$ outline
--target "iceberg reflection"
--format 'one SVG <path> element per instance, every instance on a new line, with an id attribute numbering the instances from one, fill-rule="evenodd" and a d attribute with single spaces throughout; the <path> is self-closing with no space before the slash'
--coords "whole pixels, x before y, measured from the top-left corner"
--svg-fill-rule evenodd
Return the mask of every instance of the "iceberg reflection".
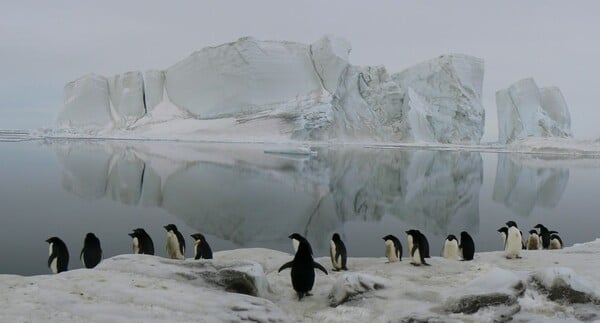
<path id="1" fill-rule="evenodd" d="M 231 241 L 241 246 L 265 245 L 286 247 L 289 243 L 288 235 L 294 231 L 306 235 L 318 251 L 327 250 L 331 233 L 335 231 L 343 232 L 344 223 L 351 221 L 377 222 L 386 216 L 400 221 L 406 226 L 414 227 L 439 236 L 462 230 L 477 232 L 479 228 L 479 193 L 483 176 L 482 158 L 477 152 L 423 151 L 337 147 L 316 147 L 316 154 L 298 156 L 264 153 L 266 145 L 254 145 L 108 141 L 70 142 L 51 142 L 59 162 L 63 168 L 63 188 L 83 198 L 94 199 L 106 197 L 124 204 L 163 208 L 196 230 Z"/>
<path id="2" fill-rule="evenodd" d="M 560 200 L 567 185 L 569 178 L 569 168 L 551 167 L 544 165 L 538 166 L 533 163 L 527 163 L 526 160 L 520 160 L 517 155 L 499 154 L 493 193 L 493 200 L 504 205 L 520 216 L 529 216 L 536 206 L 544 208 L 554 208 Z"/>

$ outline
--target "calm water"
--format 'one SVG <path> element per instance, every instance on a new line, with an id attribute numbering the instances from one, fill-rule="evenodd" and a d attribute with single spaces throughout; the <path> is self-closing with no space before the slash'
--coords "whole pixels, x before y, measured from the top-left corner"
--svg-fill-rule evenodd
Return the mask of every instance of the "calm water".
<path id="1" fill-rule="evenodd" d="M 313 147 L 314 155 L 292 155 L 264 153 L 279 147 L 260 145 L 109 141 L 30 141 L 0 143 L 2 166 L 0 170 L 0 238 L 0 272 L 28 275 L 49 273 L 46 263 L 48 254 L 47 238 L 56 235 L 66 242 L 71 255 L 70 269 L 82 267 L 78 258 L 86 232 L 94 232 L 101 240 L 105 257 L 131 252 L 130 229 L 144 227 L 153 238 L 158 255 L 165 255 L 164 245 L 166 233 L 162 227 L 170 222 L 176 224 L 187 239 L 188 247 L 192 246 L 191 234 L 199 231 L 206 235 L 214 251 L 244 247 L 264 247 L 291 252 L 290 233 L 298 232 L 307 236 L 317 256 L 326 256 L 331 233 L 339 232 L 345 241 L 351 256 L 383 257 L 384 247 L 381 237 L 390 233 L 397 235 L 404 244 L 406 230 L 417 227 L 429 237 L 433 255 L 438 255 L 444 238 L 451 233 L 457 235 L 464 229 L 473 235 L 478 251 L 500 250 L 501 244 L 496 229 L 509 219 L 516 220 L 523 232 L 540 222 L 560 233 L 566 245 L 600 238 L 599 195 L 600 161 L 540 159 L 530 155 L 514 155 L 478 152 L 364 148 L 360 147 Z M 193 251 L 189 247 L 186 256 L 193 257 Z"/>

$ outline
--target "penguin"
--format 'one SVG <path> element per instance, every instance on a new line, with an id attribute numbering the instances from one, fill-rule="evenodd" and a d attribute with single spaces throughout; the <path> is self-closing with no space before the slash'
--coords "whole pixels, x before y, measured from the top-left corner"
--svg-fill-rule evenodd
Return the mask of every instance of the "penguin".
<path id="1" fill-rule="evenodd" d="M 167 230 L 166 252 L 169 258 L 173 259 L 177 259 L 184 260 L 185 258 L 185 241 L 182 234 L 178 231 L 177 227 L 173 224 L 169 224 L 163 227 Z"/>
<path id="2" fill-rule="evenodd" d="M 291 268 L 291 275 L 292 285 L 298 296 L 298 300 L 300 300 L 305 296 L 309 296 L 315 281 L 315 273 L 314 269 L 316 268 L 322 271 L 327 275 L 327 270 L 321 265 L 313 260 L 312 249 L 309 242 L 299 234 L 295 233 L 289 236 L 290 239 L 298 241 L 298 247 L 293 260 L 281 266 L 278 271 L 279 272 L 288 268 Z"/>
<path id="3" fill-rule="evenodd" d="M 128 234 L 133 240 L 133 254 L 141 254 L 154 255 L 154 246 L 151 237 L 147 234 L 145 230 L 141 228 L 131 230 L 134 232 Z"/>
<path id="4" fill-rule="evenodd" d="M 539 235 L 542 241 L 542 248 L 544 249 L 548 249 L 549 247 L 550 241 L 550 237 L 551 233 L 550 232 L 545 226 L 541 224 L 537 224 L 534 228 L 539 229 Z"/>
<path id="5" fill-rule="evenodd" d="M 425 265 L 426 266 L 430 266 L 425 260 L 425 256 L 426 252 L 425 248 L 426 242 L 425 236 L 417 230 L 409 230 L 406 231 L 408 243 L 412 246 L 410 253 L 412 260 L 411 264 L 415 266 Z"/>
<path id="6" fill-rule="evenodd" d="M 505 244 L 505 255 L 507 259 L 517 258 L 517 259 L 521 258 L 519 254 L 522 249 L 522 239 L 520 231 L 514 221 L 508 221 L 506 224 L 508 228 L 508 232 Z"/>
<path id="7" fill-rule="evenodd" d="M 85 268 L 93 268 L 101 262 L 102 258 L 102 251 L 100 241 L 95 235 L 96 234 L 89 232 L 86 236 L 84 240 L 84 245 L 82 249 L 80 254 L 80 258 Z"/>
<path id="8" fill-rule="evenodd" d="M 393 235 L 387 235 L 382 238 L 385 242 L 386 249 L 385 250 L 385 255 L 387 258 L 389 263 L 401 261 L 402 255 L 402 246 L 398 238 Z"/>
<path id="9" fill-rule="evenodd" d="M 462 231 L 461 234 L 461 239 L 459 249 L 460 249 L 461 257 L 463 261 L 468 261 L 473 260 L 475 251 L 475 246 L 474 242 L 472 238 L 466 231 Z"/>
<path id="10" fill-rule="evenodd" d="M 52 237 L 46 240 L 49 244 L 49 251 L 48 266 L 51 270 L 55 274 L 69 270 L 68 269 L 69 255 L 68 250 L 64 242 L 60 238 L 56 237 Z"/>
<path id="11" fill-rule="evenodd" d="M 203 235 L 200 233 L 195 233 L 197 234 L 192 234 L 191 237 L 194 238 L 195 242 L 195 258 L 193 258 L 197 260 L 200 259 L 211 259 L 213 258 L 212 253 L 210 246 Z"/>
<path id="12" fill-rule="evenodd" d="M 427 239 L 424 234 L 423 234 L 418 230 L 412 229 L 414 230 L 408 230 L 412 232 L 413 232 L 414 235 L 418 235 L 420 240 L 422 243 L 424 251 L 424 258 L 430 258 L 429 251 L 429 244 Z M 413 240 L 412 236 L 407 236 L 407 239 L 408 251 L 410 255 L 413 247 Z"/>
<path id="13" fill-rule="evenodd" d="M 529 237 L 527 241 L 527 249 L 530 250 L 538 250 L 542 248 L 542 246 L 541 239 L 536 230 L 533 229 L 529 231 Z"/>
<path id="14" fill-rule="evenodd" d="M 454 235 L 450 234 L 451 235 L 448 235 L 444 243 L 443 249 L 442 252 L 442 256 L 447 259 L 455 260 L 459 260 L 459 246 L 458 241 Z"/>
<path id="15" fill-rule="evenodd" d="M 348 270 L 346 266 L 347 262 L 347 253 L 346 248 L 344 243 L 341 239 L 338 233 L 334 233 L 330 242 L 330 256 L 334 272 L 335 271 Z"/>
<path id="16" fill-rule="evenodd" d="M 562 249 L 563 247 L 563 243 L 560 237 L 556 233 L 552 233 L 550 236 L 549 249 Z"/>
<path id="17" fill-rule="evenodd" d="M 505 247 L 506 243 L 506 239 L 508 235 L 508 228 L 506 227 L 501 227 L 496 231 L 500 233 L 502 240 L 502 244 L 503 248 Z"/>
<path id="18" fill-rule="evenodd" d="M 527 248 L 527 247 L 526 243 L 525 238 L 522 231 L 520 229 L 519 231 L 521 235 L 522 249 L 522 250 L 526 250 Z"/>

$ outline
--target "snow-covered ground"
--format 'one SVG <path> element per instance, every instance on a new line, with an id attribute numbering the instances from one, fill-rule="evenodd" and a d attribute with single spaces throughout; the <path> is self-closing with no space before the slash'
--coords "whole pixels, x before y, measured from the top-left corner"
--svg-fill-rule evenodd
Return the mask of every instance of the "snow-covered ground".
<path id="1" fill-rule="evenodd" d="M 290 254 L 264 249 L 240 249 L 215 253 L 215 260 L 192 260 L 178 261 L 143 255 L 121 255 L 106 259 L 95 269 L 79 269 L 55 275 L 32 276 L 0 275 L 1 317 L 3 321 L 104 322 L 141 322 L 166 321 L 189 322 L 254 321 L 263 322 L 387 322 L 391 321 L 444 322 L 452 321 L 483 322 L 515 320 L 543 322 L 562 321 L 592 321 L 600 319 L 600 244 L 600 240 L 553 251 L 523 251 L 521 260 L 506 260 L 501 252 L 476 253 L 474 261 L 464 262 L 435 257 L 429 260 L 430 267 L 413 267 L 406 258 L 397 263 L 386 263 L 385 257 L 349 258 L 347 272 L 318 273 L 312 295 L 299 302 L 291 286 L 289 269 L 278 274 L 277 269 L 292 258 Z M 315 259 L 327 268 L 331 266 L 328 257 Z"/>

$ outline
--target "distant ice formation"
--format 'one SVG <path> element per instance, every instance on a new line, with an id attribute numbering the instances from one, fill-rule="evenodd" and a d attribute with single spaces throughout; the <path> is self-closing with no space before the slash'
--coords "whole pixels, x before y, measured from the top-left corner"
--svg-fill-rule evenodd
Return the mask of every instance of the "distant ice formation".
<path id="1" fill-rule="evenodd" d="M 163 122 L 185 119 L 190 121 L 183 126 L 179 123 L 169 129 L 180 138 L 192 138 L 202 140 L 247 138 L 254 128 L 279 139 L 298 140 L 370 141 L 464 143 L 479 143 L 484 125 L 484 110 L 481 103 L 483 60 L 465 55 L 446 55 L 421 63 L 402 72 L 391 75 L 384 66 L 354 66 L 349 63 L 350 44 L 342 38 L 326 36 L 309 45 L 280 41 L 262 41 L 249 37 L 215 47 L 204 48 L 163 71 L 129 72 L 107 78 L 92 73 L 65 85 L 65 104 L 57 119 L 57 126 L 81 132 L 91 129 L 101 130 L 105 135 L 124 130 L 130 134 L 151 133 L 155 138 L 166 133 Z"/>
<path id="2" fill-rule="evenodd" d="M 531 137 L 572 137 L 570 116 L 568 108 L 560 90 L 556 87 L 539 88 L 531 77 L 519 81 L 507 88 L 496 92 L 496 102 L 498 114 L 499 138 L 499 143 L 510 143 L 516 140 Z"/>

